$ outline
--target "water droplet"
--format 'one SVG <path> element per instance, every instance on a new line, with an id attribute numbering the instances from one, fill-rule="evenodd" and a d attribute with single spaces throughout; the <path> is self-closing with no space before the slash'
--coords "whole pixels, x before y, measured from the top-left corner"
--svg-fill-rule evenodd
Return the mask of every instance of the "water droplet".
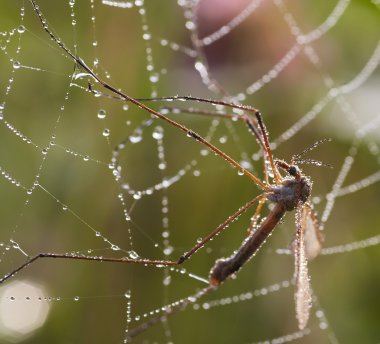
<path id="1" fill-rule="evenodd" d="M 194 22 L 189 20 L 189 22 L 188 20 L 185 24 L 185 27 L 190 30 L 194 30 L 195 28 L 196 27 Z"/>
<path id="2" fill-rule="evenodd" d="M 163 128 L 159 126 L 155 127 L 153 132 L 152 133 L 152 137 L 157 140 L 159 140 L 163 138 Z"/>
<path id="3" fill-rule="evenodd" d="M 143 35 L 143 39 L 146 40 L 150 40 L 151 39 L 151 35 L 148 33 L 144 33 Z"/>
<path id="4" fill-rule="evenodd" d="M 79 301 L 80 297 L 79 296 L 75 296 L 74 299 L 74 301 Z"/>
<path id="5" fill-rule="evenodd" d="M 122 107 L 123 110 L 126 111 L 129 109 L 129 105 L 128 104 L 124 104 Z"/>
<path id="6" fill-rule="evenodd" d="M 242 170 L 238 170 L 238 175 L 240 176 L 244 175 L 244 171 Z"/>
<path id="7" fill-rule="evenodd" d="M 240 163 L 241 166 L 246 169 L 249 169 L 253 167 L 251 163 L 249 161 L 245 160 L 241 160 Z"/>
<path id="8" fill-rule="evenodd" d="M 92 78 L 94 77 L 90 74 L 86 72 L 83 72 L 75 74 L 74 79 L 75 80 L 86 77 L 92 77 Z M 100 94 L 97 93 L 97 91 L 94 91 L 95 98 L 96 97 L 100 97 Z"/>
<path id="9" fill-rule="evenodd" d="M 131 143 L 137 143 L 141 141 L 142 140 L 142 136 L 139 134 L 131 134 L 133 135 L 129 136 L 129 139 Z"/>
<path id="10" fill-rule="evenodd" d="M 255 152 L 252 156 L 252 158 L 254 161 L 258 161 L 260 158 L 260 154 L 256 153 Z"/>
<path id="11" fill-rule="evenodd" d="M 105 128 L 102 133 L 102 134 L 104 137 L 108 137 L 110 134 L 110 130 L 106 128 Z"/>
<path id="12" fill-rule="evenodd" d="M 126 297 L 124 298 L 130 299 L 131 297 L 131 291 L 129 290 L 127 290 L 124 295 Z"/>
<path id="13" fill-rule="evenodd" d="M 133 196 L 134 199 L 136 200 L 141 199 L 141 193 L 140 192 L 136 192 Z"/>
<path id="14" fill-rule="evenodd" d="M 157 83 L 159 80 L 159 74 L 155 73 L 154 73 L 149 77 L 151 78 L 149 78 L 152 83 Z"/>
<path id="15" fill-rule="evenodd" d="M 222 144 L 226 143 L 228 139 L 228 137 L 227 136 L 223 136 L 219 138 L 219 142 Z"/>
<path id="16" fill-rule="evenodd" d="M 20 249 L 19 244 L 11 239 L 10 242 L 12 243 L 12 247 L 15 249 Z"/>
<path id="17" fill-rule="evenodd" d="M 67 205 L 63 205 L 62 208 L 62 210 L 66 211 L 68 209 Z"/>
<path id="18" fill-rule="evenodd" d="M 14 69 L 18 69 L 22 66 L 21 65 L 19 61 L 14 61 L 13 63 L 13 67 Z"/>
<path id="19" fill-rule="evenodd" d="M 25 31 L 25 27 L 22 25 L 20 25 L 17 30 L 19 33 L 24 33 Z"/>
<path id="20" fill-rule="evenodd" d="M 163 285 L 168 286 L 171 282 L 171 276 L 170 275 L 166 276 L 163 280 Z"/>
<path id="21" fill-rule="evenodd" d="M 173 250 L 173 247 L 172 246 L 168 246 L 164 249 L 163 253 L 168 256 L 168 255 L 172 254 Z"/>
<path id="22" fill-rule="evenodd" d="M 100 119 L 104 119 L 106 116 L 106 111 L 104 109 L 100 109 L 98 112 L 97 117 Z"/>
<path id="23" fill-rule="evenodd" d="M 111 247 L 112 250 L 116 251 L 120 250 L 120 247 L 116 245 L 112 244 Z"/>
<path id="24" fill-rule="evenodd" d="M 134 251 L 132 250 L 128 252 L 129 257 L 132 259 L 138 259 L 139 257 L 139 255 Z"/>

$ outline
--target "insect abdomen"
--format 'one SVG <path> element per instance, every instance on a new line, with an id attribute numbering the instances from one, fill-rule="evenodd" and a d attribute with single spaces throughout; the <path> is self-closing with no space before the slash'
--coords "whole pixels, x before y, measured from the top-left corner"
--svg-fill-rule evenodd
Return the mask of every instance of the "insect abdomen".
<path id="1" fill-rule="evenodd" d="M 270 213 L 258 229 L 256 229 L 252 236 L 244 241 L 240 249 L 229 258 L 218 259 L 210 272 L 210 284 L 216 286 L 235 273 L 253 256 L 263 243 L 286 212 L 286 208 L 282 204 L 278 203 Z"/>

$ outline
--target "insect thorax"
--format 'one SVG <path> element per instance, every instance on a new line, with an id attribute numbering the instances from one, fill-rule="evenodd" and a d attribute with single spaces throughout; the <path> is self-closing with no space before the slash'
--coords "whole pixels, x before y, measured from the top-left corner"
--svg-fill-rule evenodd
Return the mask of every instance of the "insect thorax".
<path id="1" fill-rule="evenodd" d="M 278 203 L 282 203 L 287 211 L 290 211 L 296 208 L 299 203 L 305 203 L 309 198 L 311 193 L 312 183 L 308 177 L 304 176 L 300 176 L 299 178 L 295 177 L 286 177 L 280 185 L 274 186 L 272 190 L 273 192 L 268 195 L 268 199 L 273 202 Z"/>

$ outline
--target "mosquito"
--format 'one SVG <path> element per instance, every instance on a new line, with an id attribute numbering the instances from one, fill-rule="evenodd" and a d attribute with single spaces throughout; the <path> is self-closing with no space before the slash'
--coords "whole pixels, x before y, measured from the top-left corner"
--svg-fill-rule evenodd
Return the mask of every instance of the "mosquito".
<path id="1" fill-rule="evenodd" d="M 326 140 L 320 140 L 299 154 L 293 156 L 290 163 L 274 159 L 270 147 L 269 136 L 262 117 L 259 111 L 252 107 L 220 101 L 191 97 L 168 97 L 166 98 L 193 100 L 226 106 L 244 111 L 243 115 L 238 117 L 245 122 L 249 129 L 255 136 L 263 152 L 264 167 L 268 161 L 269 168 L 264 168 L 265 181 L 261 180 L 228 155 L 194 131 L 146 105 L 140 100 L 131 97 L 100 79 L 92 69 L 85 63 L 83 59 L 75 55 L 51 32 L 43 15 L 34 0 L 30 0 L 34 9 L 44 29 L 56 44 L 102 87 L 110 92 L 112 96 L 134 104 L 152 115 L 168 123 L 211 150 L 253 181 L 263 192 L 246 203 L 201 241 L 197 242 L 192 248 L 175 260 L 139 259 L 102 257 L 63 253 L 39 253 L 30 257 L 21 265 L 0 279 L 0 284 L 12 277 L 31 264 L 42 258 L 53 258 L 108 262 L 131 263 L 157 266 L 161 267 L 178 265 L 182 264 L 231 223 L 250 208 L 257 204 L 257 206 L 248 230 L 248 235 L 236 252 L 228 258 L 221 258 L 216 261 L 209 274 L 209 285 L 180 305 L 184 306 L 208 292 L 216 289 L 227 280 L 235 276 L 248 260 L 252 258 L 287 212 L 295 210 L 296 228 L 293 250 L 295 261 L 295 302 L 296 316 L 299 328 L 304 330 L 308 321 L 311 304 L 311 291 L 307 264 L 308 260 L 316 257 L 321 249 L 323 238 L 310 199 L 312 184 L 310 178 L 304 175 L 298 165 L 304 163 L 323 165 L 319 160 L 302 159 L 303 155 L 313 149 Z M 275 206 L 259 225 L 257 224 L 263 205 L 266 201 L 272 202 Z M 131 331 L 126 338 L 131 339 L 160 319 L 154 319 Z M 90 85 L 89 91 L 95 92 Z M 286 173 L 284 177 L 280 171 Z"/>

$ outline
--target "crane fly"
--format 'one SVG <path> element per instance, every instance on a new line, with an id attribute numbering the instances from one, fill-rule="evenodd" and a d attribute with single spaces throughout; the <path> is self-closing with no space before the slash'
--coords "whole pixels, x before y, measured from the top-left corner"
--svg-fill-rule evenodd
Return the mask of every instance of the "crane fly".
<path id="1" fill-rule="evenodd" d="M 261 224 L 242 244 L 240 248 L 230 257 L 217 260 L 210 273 L 210 285 L 218 286 L 229 277 L 237 273 L 240 269 L 257 251 L 283 217 L 287 211 L 296 210 L 296 233 L 293 246 L 295 261 L 295 269 L 294 276 L 296 288 L 295 296 L 296 308 L 296 315 L 300 329 L 304 329 L 308 321 L 311 304 L 311 292 L 308 273 L 307 261 L 317 256 L 321 248 L 322 237 L 316 217 L 309 201 L 312 185 L 311 179 L 303 175 L 294 158 L 290 165 L 283 161 L 278 160 L 274 161 L 269 146 L 268 135 L 260 114 L 256 112 L 256 117 L 262 134 L 265 150 L 269 159 L 276 183 L 267 190 L 261 197 L 275 203 L 274 207 Z M 286 178 L 281 176 L 277 168 L 283 169 L 287 174 Z M 304 152 L 308 151 L 315 147 L 323 141 L 319 141 Z M 317 164 L 317 161 L 308 160 Z"/>
<path id="2" fill-rule="evenodd" d="M 252 258 L 283 217 L 286 212 L 295 210 L 296 225 L 295 238 L 293 242 L 293 252 L 295 259 L 295 269 L 294 273 L 295 287 L 296 318 L 300 329 L 304 329 L 308 321 L 311 304 L 311 291 L 307 264 L 308 260 L 318 255 L 323 239 L 318 222 L 310 201 L 312 183 L 309 177 L 303 175 L 298 165 L 306 163 L 317 165 L 324 165 L 320 161 L 309 159 L 300 159 L 304 154 L 310 151 L 326 140 L 320 140 L 299 154 L 293 156 L 290 164 L 282 160 L 275 160 L 272 155 L 269 142 L 269 137 L 260 112 L 253 107 L 221 101 L 191 97 L 168 97 L 160 99 L 177 99 L 211 103 L 241 110 L 243 114 L 238 116 L 255 136 L 262 150 L 264 165 L 264 181 L 261 180 L 228 155 L 201 136 L 183 125 L 144 104 L 141 100 L 131 97 L 104 81 L 85 63 L 83 59 L 73 54 L 50 30 L 44 17 L 34 0 L 30 0 L 34 9 L 44 29 L 55 43 L 81 68 L 114 97 L 123 101 L 132 103 L 141 108 L 154 117 L 165 121 L 199 143 L 205 146 L 253 181 L 263 192 L 245 204 L 229 217 L 204 239 L 196 243 L 191 249 L 180 256 L 178 260 L 134 259 L 127 257 L 119 258 L 62 253 L 38 253 L 30 257 L 21 265 L 0 279 L 0 284 L 4 282 L 31 264 L 42 258 L 57 258 L 119 263 L 130 263 L 160 266 L 172 266 L 182 264 L 233 221 L 257 203 L 257 207 L 248 230 L 248 235 L 238 250 L 231 257 L 218 259 L 210 270 L 208 287 L 204 288 L 193 297 L 188 298 L 184 305 L 197 299 L 206 293 L 217 288 L 230 277 L 235 276 L 247 261 Z M 131 339 L 148 327 L 159 321 L 161 318 L 155 318 L 130 331 L 126 336 L 126 340 Z M 274 207 L 258 226 L 257 224 L 262 207 L 266 200 L 273 203 Z M 90 92 L 95 92 L 92 86 L 88 86 Z M 286 172 L 285 176 L 281 175 L 280 171 Z M 169 310 L 166 315 L 170 314 Z"/>

